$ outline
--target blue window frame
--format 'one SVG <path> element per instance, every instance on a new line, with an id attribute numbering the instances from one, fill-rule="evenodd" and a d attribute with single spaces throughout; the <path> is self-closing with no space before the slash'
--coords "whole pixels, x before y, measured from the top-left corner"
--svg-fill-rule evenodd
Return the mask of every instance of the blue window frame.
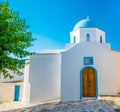
<path id="1" fill-rule="evenodd" d="M 90 34 L 88 32 L 86 35 L 86 41 L 90 41 Z"/>
<path id="2" fill-rule="evenodd" d="M 102 43 L 102 36 L 100 36 L 100 43 Z"/>
<path id="3" fill-rule="evenodd" d="M 93 65 L 94 63 L 94 58 L 92 57 L 84 57 L 84 65 Z"/>
<path id="4" fill-rule="evenodd" d="M 76 43 L 76 36 L 74 36 L 74 43 Z"/>

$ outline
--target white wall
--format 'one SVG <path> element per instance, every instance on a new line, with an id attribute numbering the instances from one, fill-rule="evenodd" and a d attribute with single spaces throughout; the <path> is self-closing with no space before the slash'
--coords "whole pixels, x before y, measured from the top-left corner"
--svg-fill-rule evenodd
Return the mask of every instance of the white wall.
<path id="1" fill-rule="evenodd" d="M 25 63 L 24 77 L 23 86 L 23 93 L 22 100 L 22 104 L 29 104 L 30 102 L 30 88 L 29 75 L 30 71 L 29 73 L 30 64 L 30 60 L 26 60 Z"/>
<path id="2" fill-rule="evenodd" d="M 90 41 L 95 41 L 96 43 L 96 28 L 82 28 L 80 29 L 81 35 L 80 33 L 81 42 L 84 41 L 86 41 L 86 34 L 89 33 L 90 37 Z"/>
<path id="3" fill-rule="evenodd" d="M 100 30 L 97 28 L 80 28 L 80 29 L 70 32 L 70 43 L 74 43 L 74 37 L 76 37 L 76 43 L 77 43 L 81 42 L 86 41 L 86 34 L 89 33 L 90 37 L 90 41 L 92 41 L 100 43 L 100 36 L 102 36 L 102 42 L 105 43 L 106 43 L 105 36 L 105 32 L 101 30 Z"/>
<path id="4" fill-rule="evenodd" d="M 30 61 L 30 69 L 29 74 L 31 87 L 30 92 L 30 101 L 31 103 L 36 102 L 43 102 L 51 100 L 55 100 L 60 98 L 60 82 L 61 66 L 61 55 L 56 53 L 57 54 L 52 53 L 50 54 L 40 54 L 31 56 Z"/>
<path id="5" fill-rule="evenodd" d="M 9 73 L 13 76 L 15 77 L 11 79 L 8 78 L 10 77 L 8 77 L 5 79 L 3 75 L 1 75 L 0 80 L 0 82 L 8 82 L 19 81 L 23 80 L 24 75 L 23 77 L 23 75 L 20 76 L 16 74 L 12 71 L 8 70 Z M 23 74 L 24 72 L 24 68 L 20 70 Z"/>
<path id="6" fill-rule="evenodd" d="M 116 81 L 117 85 L 117 92 L 120 93 L 120 52 L 115 52 L 114 50 L 114 52 L 116 59 L 116 64 L 115 69 L 116 67 L 116 71 L 117 83 Z"/>
<path id="7" fill-rule="evenodd" d="M 62 66 L 61 67 L 61 100 L 78 100 L 80 97 L 80 72 L 83 67 L 85 67 L 84 63 L 83 65 L 83 60 L 84 56 L 93 56 L 94 58 L 94 65 L 91 65 L 97 70 L 98 76 L 98 93 L 101 95 L 113 95 L 117 94 L 116 79 L 115 59 L 115 55 L 111 51 L 107 49 L 99 43 L 91 42 L 81 42 L 69 50 L 65 52 L 62 53 L 62 57 L 61 62 Z"/>
<path id="8" fill-rule="evenodd" d="M 101 30 L 97 29 L 96 30 L 96 42 L 99 42 L 100 44 L 100 36 L 102 36 L 102 42 L 105 43 L 106 43 L 105 32 Z"/>
<path id="9" fill-rule="evenodd" d="M 80 38 L 80 29 L 70 32 L 70 43 L 73 43 L 71 44 L 75 43 L 79 43 L 81 41 Z M 76 38 L 75 41 L 74 43 L 74 38 Z"/>

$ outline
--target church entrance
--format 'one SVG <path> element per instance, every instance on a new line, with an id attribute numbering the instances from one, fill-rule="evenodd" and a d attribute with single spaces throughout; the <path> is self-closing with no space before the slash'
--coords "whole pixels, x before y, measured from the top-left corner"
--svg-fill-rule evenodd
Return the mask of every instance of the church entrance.
<path id="1" fill-rule="evenodd" d="M 96 97 L 96 76 L 95 71 L 91 68 L 85 68 L 82 73 L 82 96 L 85 97 Z"/>

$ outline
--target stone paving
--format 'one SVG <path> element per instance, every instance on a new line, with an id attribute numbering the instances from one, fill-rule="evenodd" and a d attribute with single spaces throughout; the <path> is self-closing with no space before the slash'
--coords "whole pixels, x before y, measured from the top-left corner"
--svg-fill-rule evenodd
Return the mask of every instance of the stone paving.
<path id="1" fill-rule="evenodd" d="M 116 112 L 120 112 L 120 95 L 116 96 L 102 96 L 101 99 L 103 101 L 113 108 Z"/>
<path id="2" fill-rule="evenodd" d="M 6 109 L 3 109 L 3 111 L 0 107 L 0 112 L 120 112 L 120 97 L 118 96 L 113 97 L 115 96 L 102 96 L 100 100 L 92 100 L 76 101 L 60 102 L 57 101 L 55 102 L 43 104 L 36 104 L 22 107 L 22 105 L 20 104 L 16 105 L 17 107 L 18 105 L 19 109 L 15 109 L 15 105 L 13 106 L 13 110 L 11 107 L 11 109 L 7 109 L 7 108 L 7 106 L 5 107 Z"/>
<path id="3" fill-rule="evenodd" d="M 32 106 L 25 108 L 18 109 L 14 110 L 10 110 L 6 112 L 115 112 L 107 103 L 101 100 L 90 100 L 88 101 L 77 101 L 61 102 L 57 102 L 51 103 L 40 105 Z"/>

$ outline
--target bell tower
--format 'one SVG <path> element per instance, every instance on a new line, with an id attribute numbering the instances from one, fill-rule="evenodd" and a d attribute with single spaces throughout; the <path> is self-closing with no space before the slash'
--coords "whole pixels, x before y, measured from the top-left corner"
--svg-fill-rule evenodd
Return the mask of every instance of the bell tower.
<path id="1" fill-rule="evenodd" d="M 90 19 L 89 19 L 88 15 L 87 18 L 80 21 L 75 25 L 72 32 L 70 32 L 70 42 L 71 44 L 75 44 L 85 41 L 90 42 L 88 41 L 92 41 L 100 43 L 106 43 L 105 36 L 105 32 L 99 29 L 95 23 Z"/>

